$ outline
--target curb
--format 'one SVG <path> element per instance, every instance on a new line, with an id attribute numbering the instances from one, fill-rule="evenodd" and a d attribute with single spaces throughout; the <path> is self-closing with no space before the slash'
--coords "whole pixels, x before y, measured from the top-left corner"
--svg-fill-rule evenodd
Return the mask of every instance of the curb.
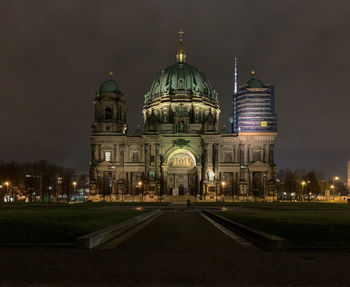
<path id="1" fill-rule="evenodd" d="M 271 250 L 283 250 L 287 248 L 287 242 L 285 239 L 272 234 L 267 233 L 247 226 L 231 220 L 223 216 L 219 215 L 207 210 L 202 210 L 202 212 L 212 218 L 216 221 L 228 228 L 238 233 L 247 239 L 253 242 L 260 247 Z"/>
<path id="2" fill-rule="evenodd" d="M 77 243 L 75 247 L 85 249 L 92 249 L 97 246 L 113 238 L 114 237 L 118 236 L 136 226 L 140 224 L 159 213 L 161 210 L 157 209 L 142 215 L 132 218 L 120 223 L 94 232 L 89 234 L 87 234 L 77 238 Z"/>

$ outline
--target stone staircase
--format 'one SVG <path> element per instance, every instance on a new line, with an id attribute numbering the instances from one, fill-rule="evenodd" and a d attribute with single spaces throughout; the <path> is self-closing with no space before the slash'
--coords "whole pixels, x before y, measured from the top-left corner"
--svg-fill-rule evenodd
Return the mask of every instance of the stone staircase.
<path id="1" fill-rule="evenodd" d="M 161 200 L 163 201 L 162 202 L 180 203 L 184 204 L 184 203 L 186 204 L 188 199 L 192 200 L 190 201 L 192 202 L 196 201 L 195 200 L 194 196 L 190 195 L 178 195 L 174 196 L 170 195 L 171 196 L 167 196 Z M 200 201 L 199 198 L 200 197 L 197 197 L 197 201 Z"/>

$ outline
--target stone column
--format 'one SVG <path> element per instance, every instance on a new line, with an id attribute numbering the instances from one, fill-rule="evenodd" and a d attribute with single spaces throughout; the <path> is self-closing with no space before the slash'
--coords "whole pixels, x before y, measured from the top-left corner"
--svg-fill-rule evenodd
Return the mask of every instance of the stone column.
<path id="1" fill-rule="evenodd" d="M 147 179 L 149 177 L 149 173 L 150 159 L 150 151 L 149 153 L 150 149 L 149 144 L 145 144 L 144 146 L 145 156 L 145 175 Z"/>
<path id="2" fill-rule="evenodd" d="M 123 144 L 119 144 L 119 158 L 120 166 L 124 171 L 124 161 L 125 163 L 124 154 L 124 149 L 125 145 Z"/>
<path id="3" fill-rule="evenodd" d="M 247 164 L 251 162 L 251 153 L 250 144 L 249 144 L 247 145 L 246 146 L 247 149 L 246 154 L 246 162 Z"/>
<path id="4" fill-rule="evenodd" d="M 247 148 L 245 144 L 240 144 L 239 147 L 239 160 L 240 164 L 239 181 L 239 191 L 242 195 L 246 194 L 247 190 L 246 170 L 247 152 Z"/>
<path id="5" fill-rule="evenodd" d="M 160 177 L 160 161 L 159 148 L 159 144 L 157 144 L 159 143 L 155 144 L 155 167 L 156 175 L 156 179 L 159 179 Z"/>
<path id="6" fill-rule="evenodd" d="M 199 182 L 201 178 L 201 170 L 198 165 L 197 169 L 196 178 L 196 182 L 195 182 L 197 190 L 197 193 L 201 195 L 202 197 L 203 193 L 203 189 L 201 185 L 200 186 Z"/>
<path id="7" fill-rule="evenodd" d="M 218 180 L 219 178 L 218 164 L 219 156 L 219 144 L 213 144 L 213 170 L 215 174 L 215 179 Z"/>
<path id="8" fill-rule="evenodd" d="M 167 168 L 166 166 L 162 166 L 161 170 L 162 176 L 162 194 L 168 194 L 168 186 L 167 181 L 168 177 Z"/>
<path id="9" fill-rule="evenodd" d="M 271 167 L 274 163 L 274 157 L 273 152 L 274 146 L 275 145 L 271 144 L 269 146 L 269 164 Z"/>
<path id="10" fill-rule="evenodd" d="M 129 193 L 129 174 L 130 173 L 126 172 L 126 179 L 125 183 L 126 185 L 125 186 L 124 193 Z"/>
<path id="11" fill-rule="evenodd" d="M 203 168 L 202 179 L 205 181 L 209 180 L 208 179 L 208 144 L 206 143 L 204 144 L 203 155 Z"/>
<path id="12" fill-rule="evenodd" d="M 96 156 L 96 146 L 95 144 L 91 144 L 91 155 L 90 172 L 90 181 L 95 182 L 96 180 L 95 172 L 97 159 Z"/>
<path id="13" fill-rule="evenodd" d="M 102 145 L 99 144 L 95 146 L 97 147 L 95 150 L 95 157 L 97 161 L 101 161 L 101 150 L 100 146 Z"/>
<path id="14" fill-rule="evenodd" d="M 246 144 L 244 146 L 244 151 L 243 164 L 246 165 L 247 165 L 248 161 L 248 148 Z"/>

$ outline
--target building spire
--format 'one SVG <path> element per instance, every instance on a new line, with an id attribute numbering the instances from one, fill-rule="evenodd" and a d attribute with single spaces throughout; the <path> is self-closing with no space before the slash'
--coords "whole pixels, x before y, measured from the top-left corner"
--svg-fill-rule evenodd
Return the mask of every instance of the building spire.
<path id="1" fill-rule="evenodd" d="M 183 33 L 182 28 L 179 32 L 179 47 L 178 51 L 176 55 L 176 62 L 179 63 L 186 63 L 186 56 L 185 52 L 183 48 L 183 37 L 184 31 Z"/>

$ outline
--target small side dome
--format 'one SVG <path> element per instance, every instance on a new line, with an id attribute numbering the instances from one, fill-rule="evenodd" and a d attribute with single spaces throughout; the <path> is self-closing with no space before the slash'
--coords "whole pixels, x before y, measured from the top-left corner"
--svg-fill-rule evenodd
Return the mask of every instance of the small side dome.
<path id="1" fill-rule="evenodd" d="M 254 78 L 250 79 L 247 83 L 249 88 L 264 88 L 264 84 L 259 79 L 255 79 Z"/>
<path id="2" fill-rule="evenodd" d="M 101 94 L 104 93 L 120 93 L 120 89 L 118 85 L 114 80 L 110 79 L 111 80 L 106 80 L 105 83 L 104 81 L 100 87 L 99 93 Z"/>
<path id="3" fill-rule="evenodd" d="M 264 88 L 264 86 L 263 82 L 258 79 L 254 78 L 255 70 L 252 70 L 251 73 L 251 79 L 247 81 L 248 88 Z"/>
<path id="4" fill-rule="evenodd" d="M 100 94 L 107 93 L 121 93 L 120 87 L 116 81 L 112 79 L 113 75 L 113 72 L 110 72 L 109 74 L 111 78 L 108 80 L 104 81 L 100 87 L 99 92 Z"/>

